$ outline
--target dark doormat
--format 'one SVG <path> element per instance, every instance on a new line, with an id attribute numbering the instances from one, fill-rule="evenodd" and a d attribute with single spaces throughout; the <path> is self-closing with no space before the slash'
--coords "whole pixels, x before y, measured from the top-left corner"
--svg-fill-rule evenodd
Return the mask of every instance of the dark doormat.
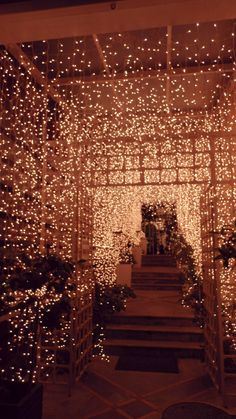
<path id="1" fill-rule="evenodd" d="M 123 370 L 149 372 L 177 373 L 179 372 L 178 365 L 178 360 L 173 356 L 150 356 L 146 357 L 137 355 L 132 356 L 128 356 L 124 355 L 119 358 L 115 368 L 117 370 Z"/>
<path id="2" fill-rule="evenodd" d="M 187 402 L 183 403 L 178 403 L 170 406 L 166 408 L 162 414 L 161 419 L 190 419 L 188 418 L 195 419 L 230 419 L 234 417 L 229 414 L 223 410 L 215 406 L 206 403 L 196 402 Z"/>

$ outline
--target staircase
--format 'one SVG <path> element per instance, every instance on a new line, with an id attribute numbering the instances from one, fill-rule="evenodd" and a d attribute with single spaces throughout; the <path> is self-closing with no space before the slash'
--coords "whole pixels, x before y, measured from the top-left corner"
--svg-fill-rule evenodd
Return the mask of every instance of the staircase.
<path id="1" fill-rule="evenodd" d="M 136 299 L 127 301 L 127 311 L 113 315 L 112 322 L 107 327 L 104 345 L 105 353 L 113 355 L 128 355 L 157 356 L 161 354 L 171 354 L 177 357 L 186 358 L 203 358 L 203 352 L 202 346 L 203 342 L 203 334 L 201 329 L 195 325 L 192 312 L 181 305 L 181 276 L 176 266 L 176 263 L 173 257 L 165 255 L 157 255 L 153 256 L 143 256 L 141 268 L 134 268 L 132 274 L 132 287 L 137 295 Z"/>
<path id="2" fill-rule="evenodd" d="M 143 256 L 142 261 L 142 268 L 134 268 L 132 274 L 132 288 L 135 290 L 172 290 L 181 291 L 182 288 L 181 277 L 180 273 L 177 268 L 175 259 L 171 256 L 167 255 L 156 255 L 152 256 Z"/>

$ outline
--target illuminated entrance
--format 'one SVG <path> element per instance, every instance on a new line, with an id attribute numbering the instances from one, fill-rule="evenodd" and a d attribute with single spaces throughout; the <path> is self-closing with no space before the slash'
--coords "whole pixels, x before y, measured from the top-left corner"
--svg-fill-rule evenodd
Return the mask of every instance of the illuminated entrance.
<path id="1" fill-rule="evenodd" d="M 142 213 L 142 230 L 145 234 L 147 241 L 147 254 L 151 255 L 162 254 L 171 254 L 171 232 L 176 228 L 177 222 L 177 217 L 175 205 L 169 205 L 166 203 L 162 203 L 158 204 L 143 204 L 141 209 Z"/>

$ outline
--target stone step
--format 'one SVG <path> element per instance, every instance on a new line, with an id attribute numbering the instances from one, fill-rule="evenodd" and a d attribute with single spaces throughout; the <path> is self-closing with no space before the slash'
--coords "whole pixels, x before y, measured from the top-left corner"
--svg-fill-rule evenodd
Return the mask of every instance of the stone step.
<path id="1" fill-rule="evenodd" d="M 180 272 L 178 268 L 173 266 L 172 267 L 166 266 L 141 266 L 139 267 L 134 264 L 132 268 L 132 271 L 136 273 L 142 272 L 163 273 L 172 273 L 179 274 Z"/>
<path id="2" fill-rule="evenodd" d="M 137 284 L 132 282 L 131 287 L 135 290 L 149 290 L 156 291 L 154 290 L 167 291 L 181 291 L 182 289 L 182 285 L 177 283 L 178 284 L 170 284 L 166 283 L 160 284 L 162 283 L 156 284 L 149 284 L 144 282 L 142 283 Z"/>
<path id="3" fill-rule="evenodd" d="M 174 256 L 170 254 L 165 253 L 163 254 L 150 254 L 142 255 L 142 258 L 150 259 L 167 260 L 175 260 Z"/>
<path id="4" fill-rule="evenodd" d="M 139 325 L 109 324 L 106 329 L 106 337 L 109 339 L 124 339 L 147 340 L 151 340 L 180 341 L 203 342 L 203 331 L 199 328 L 195 326 L 161 326 L 143 325 Z"/>
<path id="5" fill-rule="evenodd" d="M 112 339 L 108 339 L 103 342 L 104 350 L 106 354 L 119 356 L 122 355 L 134 355 L 151 356 L 166 355 L 170 354 L 180 358 L 196 358 L 201 359 L 203 356 L 203 348 L 201 344 L 197 342 L 189 342 L 167 341 L 138 340 Z"/>
<path id="6" fill-rule="evenodd" d="M 175 267 L 176 265 L 176 261 L 172 256 L 166 255 L 144 255 L 146 256 L 142 256 L 142 263 L 141 261 L 142 266 L 164 266 Z"/>
<path id="7" fill-rule="evenodd" d="M 138 272 L 132 272 L 132 279 L 137 279 L 150 280 L 161 279 L 172 280 L 170 279 L 177 281 L 180 279 L 180 276 L 177 274 L 156 273 L 142 272 L 144 273 Z"/>
<path id="8" fill-rule="evenodd" d="M 148 261 L 142 261 L 141 264 L 142 267 L 164 267 L 175 268 L 176 266 L 176 262 L 157 261 L 150 261 L 146 260 Z"/>
<path id="9" fill-rule="evenodd" d="M 132 275 L 132 283 L 138 284 L 139 283 L 156 284 L 165 283 L 169 284 L 173 283 L 180 283 L 179 278 L 177 277 L 161 277 L 163 276 L 157 277 L 137 277 Z"/>
<path id="10" fill-rule="evenodd" d="M 190 327 L 195 325 L 195 320 L 193 315 L 189 316 L 151 316 L 133 315 L 129 315 L 120 313 L 112 316 L 112 320 L 111 320 L 110 324 L 131 325 L 161 326 L 182 327 Z"/>
<path id="11" fill-rule="evenodd" d="M 179 271 L 175 268 L 172 269 L 174 270 L 170 270 L 168 267 L 167 269 L 165 268 L 156 267 L 156 270 L 150 270 L 150 267 L 143 267 L 138 270 L 133 269 L 132 272 L 132 274 L 139 276 L 145 275 L 150 276 L 154 276 L 161 275 L 165 277 L 174 276 L 176 276 L 175 277 L 180 275 Z"/>

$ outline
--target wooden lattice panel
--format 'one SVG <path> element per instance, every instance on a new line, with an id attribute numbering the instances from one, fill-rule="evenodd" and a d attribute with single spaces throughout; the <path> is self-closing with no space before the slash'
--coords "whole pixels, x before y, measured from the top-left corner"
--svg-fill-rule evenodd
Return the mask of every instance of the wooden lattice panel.
<path id="1" fill-rule="evenodd" d="M 64 329 L 55 331 L 51 334 L 45 333 L 42 329 L 40 333 L 40 341 L 38 349 L 39 354 L 38 359 L 39 371 L 38 378 L 40 382 L 51 382 L 59 384 L 64 384 L 68 385 L 69 392 L 77 379 L 81 377 L 92 357 L 92 315 L 91 292 L 87 292 L 80 296 L 75 297 L 71 302 L 71 310 L 70 321 L 66 323 Z"/>
<path id="2" fill-rule="evenodd" d="M 214 236 L 214 198 L 211 187 L 202 200 L 202 241 L 203 263 L 203 278 L 204 304 L 206 311 L 206 320 L 204 332 L 205 338 L 205 353 L 206 363 L 210 375 L 217 389 L 222 391 L 223 382 L 222 379 L 223 345 L 221 308 L 221 301 L 219 301 L 219 285 L 217 281 L 214 258 L 215 239 Z"/>
<path id="3" fill-rule="evenodd" d="M 217 188 L 210 187 L 202 200 L 202 239 L 203 265 L 204 305 L 206 310 L 205 337 L 205 353 L 206 363 L 208 370 L 213 382 L 222 395 L 225 404 L 227 404 L 228 398 L 236 395 L 235 387 L 236 375 L 236 353 L 232 344 L 235 338 L 234 325 L 230 328 L 226 322 L 234 322 L 234 317 L 231 310 L 235 303 L 235 274 L 234 270 L 228 269 L 224 269 L 220 261 L 216 261 L 217 249 L 220 246 L 218 225 L 220 217 L 220 211 L 217 211 L 216 203 L 218 195 Z M 228 208 L 230 212 L 230 204 Z"/>
<path id="4" fill-rule="evenodd" d="M 71 234 L 71 238 L 69 242 L 72 245 L 66 250 L 76 263 L 76 270 L 72 283 L 74 287 L 74 291 L 71 299 L 70 318 L 65 320 L 62 330 L 58 330 L 51 334 L 41 329 L 40 334 L 40 342 L 38 350 L 38 361 L 39 371 L 38 375 L 41 382 L 52 382 L 62 384 L 68 384 L 69 393 L 73 385 L 80 377 L 86 368 L 92 356 L 92 297 L 93 279 L 92 264 L 91 260 L 92 256 L 92 205 L 91 200 L 85 185 L 81 184 L 78 179 L 74 179 L 77 189 L 72 197 L 68 198 L 67 205 L 61 208 L 57 205 L 52 205 L 55 209 L 54 219 L 59 221 L 59 227 L 67 228 L 67 234 Z M 59 253 L 65 254 L 63 236 L 58 235 L 56 243 Z M 55 186 L 60 185 L 61 195 L 64 191 L 61 181 L 61 173 L 58 168 L 56 173 L 59 178 L 58 183 L 54 183 Z M 53 192 L 53 185 L 51 185 L 51 196 L 58 199 L 58 195 Z M 71 212 L 67 216 L 64 214 L 65 210 Z M 46 235 L 46 243 L 48 239 L 48 235 Z"/>
<path id="5" fill-rule="evenodd" d="M 210 165 L 211 161 L 210 152 L 210 137 L 206 134 L 202 133 L 199 141 L 199 135 L 181 133 L 180 138 L 172 132 L 169 139 L 165 139 L 156 135 L 139 143 L 132 139 L 120 139 L 120 145 L 118 150 L 116 144 L 111 143 L 104 147 L 103 152 L 103 157 L 100 157 L 99 145 L 95 145 L 95 155 L 93 150 L 93 159 L 87 161 L 87 169 L 91 176 L 89 182 L 92 185 L 99 186 L 106 185 L 110 186 L 121 185 L 152 185 L 158 183 L 164 184 L 183 183 L 207 183 L 211 178 Z"/>
<path id="6" fill-rule="evenodd" d="M 75 320 L 75 365 L 74 369 L 75 379 L 77 379 L 82 375 L 91 359 L 92 355 L 92 307 L 91 292 L 86 292 L 88 293 L 84 293 L 82 298 L 79 302 L 78 313 L 77 317 Z"/>

